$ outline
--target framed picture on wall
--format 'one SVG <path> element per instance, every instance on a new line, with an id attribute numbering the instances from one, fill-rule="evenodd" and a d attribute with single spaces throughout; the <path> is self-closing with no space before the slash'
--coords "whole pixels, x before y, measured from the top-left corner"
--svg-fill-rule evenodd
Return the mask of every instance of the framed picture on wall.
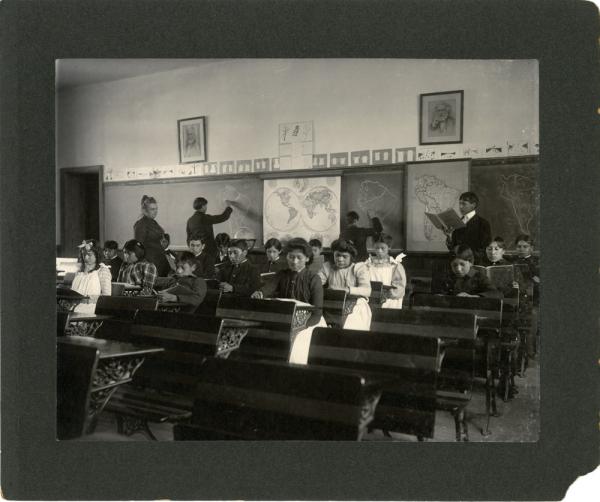
<path id="1" fill-rule="evenodd" d="M 203 162 L 207 161 L 206 138 L 206 116 L 197 117 L 182 119 L 178 120 L 178 140 L 180 164 L 186 163 Z"/>
<path id="2" fill-rule="evenodd" d="M 463 102 L 464 90 L 451 91 L 423 94 L 420 95 L 419 119 L 419 139 L 420 145 L 457 143 L 463 143 Z"/>

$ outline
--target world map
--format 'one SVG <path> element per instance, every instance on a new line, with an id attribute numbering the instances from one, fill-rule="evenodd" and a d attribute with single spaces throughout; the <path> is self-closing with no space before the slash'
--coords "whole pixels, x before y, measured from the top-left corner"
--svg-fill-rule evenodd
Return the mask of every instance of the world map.
<path id="1" fill-rule="evenodd" d="M 284 240 L 294 237 L 302 237 L 306 239 L 318 238 L 326 245 L 339 235 L 340 192 L 340 182 L 339 177 L 329 178 L 306 178 L 274 180 L 265 181 L 263 210 L 264 233 L 265 240 L 274 237 Z"/>

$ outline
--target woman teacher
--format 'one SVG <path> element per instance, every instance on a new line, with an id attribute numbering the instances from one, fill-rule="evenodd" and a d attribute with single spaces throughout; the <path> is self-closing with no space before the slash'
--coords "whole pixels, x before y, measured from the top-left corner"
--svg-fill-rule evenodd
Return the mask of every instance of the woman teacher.
<path id="1" fill-rule="evenodd" d="M 134 236 L 136 240 L 142 243 L 145 249 L 145 259 L 156 266 L 158 276 L 162 277 L 167 276 L 170 270 L 170 266 L 166 257 L 164 249 L 161 243 L 161 239 L 165 233 L 164 229 L 156 222 L 156 218 L 158 211 L 158 206 L 155 198 L 145 195 L 141 199 L 141 208 L 142 216 L 134 225 Z"/>

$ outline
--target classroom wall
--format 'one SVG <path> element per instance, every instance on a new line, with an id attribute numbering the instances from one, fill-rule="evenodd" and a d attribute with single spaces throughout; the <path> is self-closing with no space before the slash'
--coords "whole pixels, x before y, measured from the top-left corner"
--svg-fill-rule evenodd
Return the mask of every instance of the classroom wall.
<path id="1" fill-rule="evenodd" d="M 57 168 L 102 164 L 107 168 L 171 165 L 178 163 L 177 119 L 207 115 L 207 148 L 209 161 L 235 160 L 278 156 L 278 123 L 314 120 L 315 153 L 410 146 L 418 146 L 418 98 L 421 93 L 463 89 L 465 94 L 464 117 L 464 143 L 492 143 L 499 140 L 537 137 L 538 109 L 537 61 L 471 61 L 364 59 L 308 60 L 232 60 L 206 63 L 199 66 L 125 79 L 64 89 L 57 93 Z M 110 235 L 110 221 L 106 221 L 106 236 Z"/>

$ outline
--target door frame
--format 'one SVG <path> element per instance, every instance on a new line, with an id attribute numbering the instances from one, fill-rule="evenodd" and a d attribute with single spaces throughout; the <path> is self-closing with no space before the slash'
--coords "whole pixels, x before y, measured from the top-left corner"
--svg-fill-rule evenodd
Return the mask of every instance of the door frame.
<path id="1" fill-rule="evenodd" d="M 61 251 L 65 241 L 65 202 L 64 195 L 65 193 L 66 175 L 71 174 L 90 174 L 97 173 L 98 177 L 98 186 L 99 234 L 100 246 L 104 241 L 105 230 L 104 225 L 104 165 L 92 165 L 90 166 L 81 166 L 60 168 L 60 220 L 61 226 L 60 239 Z"/>

